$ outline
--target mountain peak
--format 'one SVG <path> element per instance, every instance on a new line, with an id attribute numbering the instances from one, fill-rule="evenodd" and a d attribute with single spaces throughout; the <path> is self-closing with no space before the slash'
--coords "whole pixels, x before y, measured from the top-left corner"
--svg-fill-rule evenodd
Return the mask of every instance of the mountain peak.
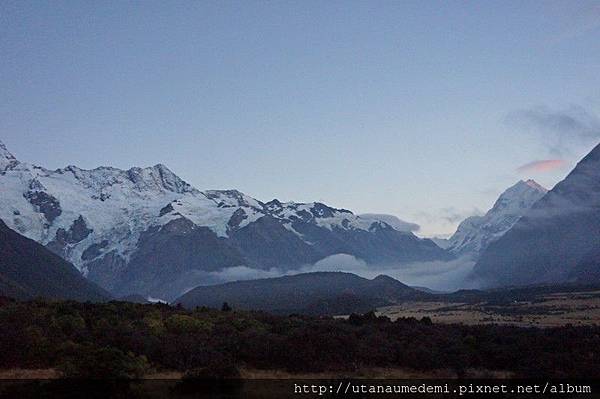
<path id="1" fill-rule="evenodd" d="M 548 190 L 534 180 L 532 179 L 528 179 L 526 180 L 520 180 L 512 186 L 510 187 L 506 190 L 504 191 L 508 191 L 514 188 L 525 189 L 532 189 L 540 191 L 547 192 Z"/>
<path id="2" fill-rule="evenodd" d="M 537 190 L 541 192 L 547 192 L 548 190 L 532 179 L 529 179 L 525 181 L 521 180 L 514 186 L 524 187 L 528 187 Z"/>
<path id="3" fill-rule="evenodd" d="M 514 203 L 515 201 L 519 202 L 525 200 L 526 203 L 530 197 L 534 197 L 536 201 L 540 196 L 548 192 L 548 190 L 530 178 L 529 180 L 525 181 L 521 180 L 504 191 L 499 197 L 492 209 L 498 210 L 504 208 L 508 205 Z M 531 204 L 526 205 L 528 208 Z"/>
<path id="4" fill-rule="evenodd" d="M 409 233 L 417 231 L 421 228 L 418 224 L 409 222 L 402 220 L 394 215 L 386 214 L 364 213 L 366 214 L 359 214 L 358 216 L 359 218 L 371 221 L 380 221 L 385 223 L 393 228 L 398 231 L 403 232 Z"/>
<path id="5" fill-rule="evenodd" d="M 179 193 L 189 192 L 194 190 L 188 183 L 184 181 L 163 164 L 159 163 L 151 167 L 143 168 L 135 167 L 126 171 L 128 177 L 139 189 L 164 190 Z"/>
<path id="6" fill-rule="evenodd" d="M 491 209 L 484 216 L 475 216 L 465 219 L 458 227 L 456 232 L 449 240 L 449 250 L 455 254 L 471 254 L 476 256 L 480 253 L 493 241 L 497 239 L 505 233 L 539 200 L 549 191 L 533 180 L 530 179 L 526 181 L 521 180 L 503 192 L 498 198 Z"/>
<path id="7" fill-rule="evenodd" d="M 19 162 L 6 147 L 2 141 L 0 141 L 0 171 L 4 171 L 12 168 L 18 164 Z"/>

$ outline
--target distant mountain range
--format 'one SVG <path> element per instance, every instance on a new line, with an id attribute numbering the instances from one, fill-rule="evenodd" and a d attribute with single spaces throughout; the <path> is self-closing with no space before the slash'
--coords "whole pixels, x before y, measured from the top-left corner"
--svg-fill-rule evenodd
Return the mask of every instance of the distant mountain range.
<path id="1" fill-rule="evenodd" d="M 0 219 L 0 295 L 20 299 L 32 299 L 38 297 L 58 299 L 71 299 L 81 301 L 105 301 L 110 299 L 110 294 L 84 278 L 74 266 L 34 241 L 22 236 L 9 228 Z"/>
<path id="2" fill-rule="evenodd" d="M 412 288 L 388 276 L 381 275 L 371 280 L 350 273 L 336 272 L 315 272 L 282 277 L 233 282 L 217 285 L 196 287 L 175 301 L 190 309 L 197 306 L 220 307 L 225 301 L 234 308 L 268 311 L 274 313 L 330 314 L 334 315 L 365 311 L 407 300 L 414 300 L 428 298 L 430 294 Z"/>
<path id="3" fill-rule="evenodd" d="M 347 254 L 366 262 L 368 268 L 374 265 L 402 265 L 415 262 L 445 261 L 465 257 L 478 260 L 468 281 L 486 287 L 600 281 L 600 146 L 591 151 L 564 180 L 548 191 L 532 180 L 521 181 L 505 191 L 485 215 L 471 217 L 463 221 L 450 239 L 433 241 L 414 236 L 418 226 L 389 215 L 375 214 L 356 215 L 347 210 L 333 208 L 321 203 L 262 202 L 235 190 L 199 191 L 182 180 L 163 165 L 125 170 L 108 167 L 84 170 L 74 166 L 53 170 L 20 162 L 0 142 L 0 232 L 4 238 L 0 245 L 0 294 L 23 298 L 41 296 L 87 300 L 103 300 L 113 296 L 145 301 L 149 297 L 173 301 L 187 291 L 179 300 L 187 306 L 205 305 L 218 306 L 225 300 L 238 307 L 253 306 L 269 310 L 325 313 L 373 306 L 426 294 L 387 277 L 370 280 L 347 274 L 311 274 L 262 281 L 205 287 L 211 280 L 207 276 L 242 269 L 283 275 L 299 271 L 333 255 Z M 273 288 L 280 298 L 271 293 L 258 293 L 255 285 Z"/>
<path id="4" fill-rule="evenodd" d="M 473 271 L 472 279 L 480 281 L 484 286 L 497 286 L 568 282 L 587 282 L 600 280 L 600 144 L 580 161 L 571 173 L 531 207 L 506 234 L 491 244 L 482 254 Z"/>
<path id="5" fill-rule="evenodd" d="M 461 222 L 456 231 L 442 246 L 456 256 L 466 256 L 477 259 L 483 251 L 494 241 L 498 239 L 511 229 L 514 224 L 539 200 L 549 191 L 533 180 L 522 181 L 522 179 L 501 194 L 491 209 L 484 216 L 472 216 Z"/>
<path id="6" fill-rule="evenodd" d="M 349 254 L 370 264 L 446 260 L 453 257 L 430 240 L 416 237 L 407 226 L 390 225 L 380 215 L 360 217 L 347 210 L 333 208 L 321 203 L 283 203 L 277 200 L 262 202 L 235 190 L 198 191 L 162 165 L 124 170 L 108 167 L 86 170 L 73 166 L 52 170 L 20 162 L 0 142 L 0 217 L 10 228 L 38 242 L 75 265 L 86 277 L 118 297 L 135 294 L 172 300 L 186 290 L 203 283 L 207 274 L 238 266 L 263 270 L 275 269 L 285 272 L 309 265 L 334 254 Z"/>

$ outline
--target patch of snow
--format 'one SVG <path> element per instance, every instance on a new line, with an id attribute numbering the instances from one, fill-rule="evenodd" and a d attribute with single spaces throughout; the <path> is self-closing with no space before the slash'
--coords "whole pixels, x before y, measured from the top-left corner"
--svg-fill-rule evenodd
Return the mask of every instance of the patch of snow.
<path id="1" fill-rule="evenodd" d="M 148 296 L 146 299 L 148 302 L 153 303 L 157 303 L 168 304 L 169 302 L 163 299 L 151 297 L 152 296 Z"/>

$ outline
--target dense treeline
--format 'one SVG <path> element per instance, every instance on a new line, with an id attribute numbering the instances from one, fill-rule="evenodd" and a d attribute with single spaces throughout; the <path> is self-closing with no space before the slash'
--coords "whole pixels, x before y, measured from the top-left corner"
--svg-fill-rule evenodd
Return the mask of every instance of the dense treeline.
<path id="1" fill-rule="evenodd" d="M 138 377 L 152 370 L 179 370 L 193 376 L 235 376 L 240 367 L 287 370 L 292 372 L 347 371 L 370 367 L 408 368 L 420 370 L 450 369 L 460 373 L 468 369 L 511 371 L 517 376 L 587 377 L 600 378 L 600 327 L 568 327 L 545 329 L 498 326 L 467 326 L 434 324 L 429 320 L 401 319 L 394 322 L 370 313 L 361 316 L 353 315 L 347 320 L 298 316 L 279 317 L 263 313 L 205 309 L 186 310 L 162 304 L 146 305 L 122 302 L 98 304 L 71 302 L 16 302 L 2 299 L 0 308 L 0 368 L 56 368 L 67 376 L 88 377 Z"/>

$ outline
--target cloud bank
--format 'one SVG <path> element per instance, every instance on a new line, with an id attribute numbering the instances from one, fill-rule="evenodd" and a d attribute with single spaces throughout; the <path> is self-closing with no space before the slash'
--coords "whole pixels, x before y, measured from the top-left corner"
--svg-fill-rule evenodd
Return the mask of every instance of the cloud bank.
<path id="1" fill-rule="evenodd" d="M 336 254 L 323 259 L 312 265 L 307 265 L 298 269 L 285 271 L 278 269 L 262 270 L 241 266 L 233 267 L 213 272 L 196 271 L 193 275 L 188 275 L 186 279 L 186 285 L 182 287 L 182 294 L 199 285 L 212 285 L 235 281 L 268 278 L 320 271 L 335 272 L 339 271 L 353 273 L 363 277 L 371 279 L 379 275 L 384 274 L 396 279 L 405 284 L 412 286 L 425 287 L 439 291 L 453 291 L 463 288 L 477 288 L 472 286 L 467 286 L 465 282 L 467 276 L 474 266 L 474 262 L 466 258 L 461 258 L 446 262 L 442 261 L 424 262 L 404 264 L 369 265 L 364 261 L 347 254 Z"/>
<path id="2" fill-rule="evenodd" d="M 421 237 L 450 237 L 456 230 L 458 224 L 467 218 L 473 216 L 481 216 L 486 213 L 477 207 L 465 208 L 460 208 L 452 206 L 416 212 L 412 215 L 421 222 L 427 225 L 432 224 L 437 230 L 429 231 L 419 231 Z"/>
<path id="3" fill-rule="evenodd" d="M 475 262 L 467 258 L 461 258 L 449 261 L 418 262 L 405 264 L 368 265 L 363 261 L 350 255 L 342 254 L 338 254 L 327 257 L 311 266 L 307 266 L 296 272 L 335 271 L 343 271 L 353 273 L 366 278 L 373 278 L 379 275 L 384 274 L 394 278 L 405 284 L 412 286 L 426 287 L 438 291 L 453 291 L 463 288 L 477 288 L 466 284 L 466 278 L 474 266 Z"/>

